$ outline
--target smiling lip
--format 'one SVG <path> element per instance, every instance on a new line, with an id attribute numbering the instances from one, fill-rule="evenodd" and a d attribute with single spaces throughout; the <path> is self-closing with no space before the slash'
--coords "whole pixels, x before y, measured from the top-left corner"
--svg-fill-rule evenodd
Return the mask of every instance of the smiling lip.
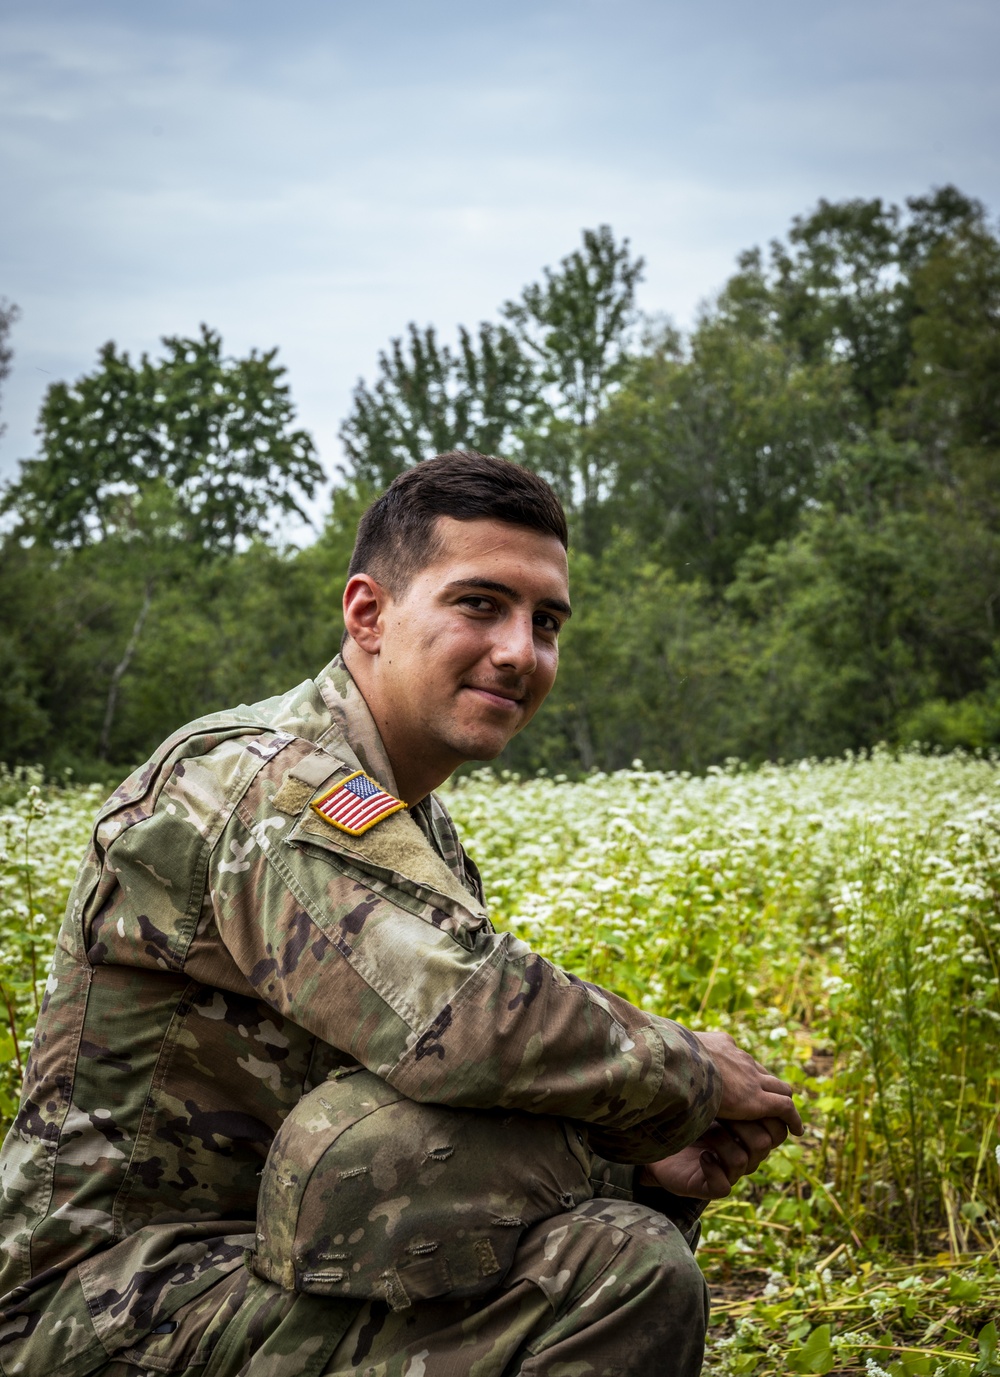
<path id="1" fill-rule="evenodd" d="M 492 705 L 508 711 L 522 705 L 522 699 L 511 693 L 470 685 L 467 688 Z"/>

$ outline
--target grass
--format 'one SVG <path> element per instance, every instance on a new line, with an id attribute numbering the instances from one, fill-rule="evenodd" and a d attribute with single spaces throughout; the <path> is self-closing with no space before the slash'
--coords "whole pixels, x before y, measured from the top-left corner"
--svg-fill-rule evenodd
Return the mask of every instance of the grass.
<path id="1" fill-rule="evenodd" d="M 458 780 L 446 799 L 484 874 L 494 918 L 564 965 L 648 1008 L 699 1028 L 722 1027 L 796 1085 L 808 1126 L 806 1137 L 775 1152 L 758 1174 L 708 1211 L 700 1256 L 714 1293 L 709 1371 L 721 1374 L 806 1372 L 920 1374 L 1000 1373 L 993 1320 L 1000 1310 L 1000 1176 L 996 1121 L 1000 1106 L 1000 772 L 989 758 L 878 751 L 868 756 L 748 771 L 736 766 L 698 778 L 632 770 L 573 784 L 544 777 L 522 782 L 485 773 Z M 59 916 L 99 798 L 95 787 L 50 789 L 31 771 L 0 776 L 0 941 L 3 945 L 0 1113 L 10 1115 Z"/>

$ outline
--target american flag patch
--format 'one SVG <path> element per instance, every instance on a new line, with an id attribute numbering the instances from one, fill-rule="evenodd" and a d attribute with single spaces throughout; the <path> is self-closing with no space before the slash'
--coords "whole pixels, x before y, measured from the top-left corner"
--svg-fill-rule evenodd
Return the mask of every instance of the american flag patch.
<path id="1" fill-rule="evenodd" d="M 385 791 L 362 771 L 356 771 L 313 802 L 310 807 L 325 821 L 351 835 L 360 835 L 389 815 L 405 808 L 406 804 Z"/>

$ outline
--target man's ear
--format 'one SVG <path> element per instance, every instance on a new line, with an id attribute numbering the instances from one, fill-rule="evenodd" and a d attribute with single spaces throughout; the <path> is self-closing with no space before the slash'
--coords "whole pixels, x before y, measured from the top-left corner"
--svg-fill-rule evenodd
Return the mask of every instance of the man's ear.
<path id="1" fill-rule="evenodd" d="M 383 629 L 383 621 L 389 598 L 387 590 L 368 574 L 361 573 L 351 577 L 345 589 L 343 600 L 343 615 L 345 630 L 358 647 L 370 655 L 376 655 L 380 651 Z"/>

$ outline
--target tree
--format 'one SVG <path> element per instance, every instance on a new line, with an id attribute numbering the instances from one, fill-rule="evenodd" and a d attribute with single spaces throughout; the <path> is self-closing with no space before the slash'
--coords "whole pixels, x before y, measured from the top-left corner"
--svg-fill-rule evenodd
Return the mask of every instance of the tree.
<path id="1" fill-rule="evenodd" d="M 241 360 L 223 358 L 221 337 L 203 325 L 199 339 L 164 337 L 165 356 L 156 362 L 144 353 L 136 365 L 110 342 L 99 352 L 100 367 L 71 386 L 60 382 L 49 388 L 40 415 L 41 454 L 22 463 L 19 478 L 5 487 L 0 509 L 15 516 L 12 544 L 47 546 L 70 555 L 96 547 L 99 562 L 118 572 L 124 597 L 135 596 L 130 627 L 109 675 L 97 756 L 108 758 L 121 685 L 135 657 L 157 590 L 186 575 L 200 562 L 231 555 L 244 543 L 264 536 L 278 514 L 306 517 L 299 498 L 312 496 L 322 475 L 309 435 L 293 427 L 294 409 L 273 349 Z"/>
<path id="2" fill-rule="evenodd" d="M 12 327 L 19 315 L 18 307 L 4 298 L 0 298 L 0 386 L 9 374 L 13 357 L 13 352 L 9 343 L 9 334 Z M 0 423 L 0 437 L 4 433 L 5 427 Z"/>
<path id="3" fill-rule="evenodd" d="M 460 326 L 457 351 L 442 343 L 433 327 L 419 329 L 414 323 L 379 356 L 376 383 L 358 382 L 341 435 L 347 458 L 346 477 L 377 490 L 408 466 L 448 449 L 473 448 L 521 460 L 550 479 L 579 525 L 585 543 L 595 545 L 598 509 L 610 485 L 600 454 L 589 441 L 593 423 L 629 370 L 631 330 L 636 321 L 635 292 L 644 264 L 631 256 L 627 239 L 618 245 L 609 226 L 584 231 L 582 247 L 565 256 L 558 269 L 545 268 L 542 282 L 528 285 L 519 299 L 503 304 L 500 324 L 483 322 L 474 333 Z"/>
<path id="4" fill-rule="evenodd" d="M 628 239 L 617 244 L 610 226 L 604 224 L 596 230 L 583 230 L 583 246 L 564 257 L 558 270 L 543 269 L 544 282 L 525 286 L 520 300 L 506 302 L 501 313 L 512 324 L 525 351 L 534 358 L 541 384 L 549 389 L 548 398 L 553 416 L 582 428 L 592 425 L 615 385 L 621 382 L 627 368 L 629 332 L 635 321 L 635 289 L 642 278 L 644 259 L 631 257 Z"/>
<path id="5" fill-rule="evenodd" d="M 754 543 L 770 544 L 793 534 L 803 509 L 820 495 L 850 428 L 852 410 L 843 366 L 824 362 L 808 365 L 778 339 L 745 331 L 723 313 L 705 313 L 685 352 L 668 345 L 638 361 L 627 384 L 610 403 L 595 426 L 595 441 L 616 477 L 610 505 L 615 520 L 640 535 L 647 547 L 684 579 L 698 578 L 718 592 L 733 578 L 738 559 Z"/>
<path id="6" fill-rule="evenodd" d="M 274 349 L 239 360 L 223 358 L 221 336 L 204 326 L 199 338 L 164 337 L 165 357 L 156 362 L 144 353 L 136 365 L 110 341 L 99 351 L 100 367 L 71 385 L 60 382 L 50 386 L 41 409 L 38 431 L 41 438 L 40 457 L 23 461 L 19 478 L 5 487 L 0 510 L 14 514 L 20 539 L 40 540 L 57 547 L 76 547 L 136 529 L 136 511 L 152 491 L 170 492 L 173 506 L 166 533 L 208 554 L 234 550 L 240 540 L 256 536 L 279 515 L 307 518 L 298 498 L 312 496 L 323 475 L 309 434 L 292 426 L 295 413 Z"/>
<path id="7" fill-rule="evenodd" d="M 405 338 L 392 339 L 388 350 L 379 355 L 377 380 L 372 387 L 359 380 L 353 395 L 352 409 L 340 432 L 353 480 L 380 491 L 402 470 L 436 454 L 463 447 L 490 453 L 508 449 L 511 436 L 524 423 L 537 391 L 533 371 L 512 332 L 504 326 L 483 322 L 475 335 L 460 326 L 458 351 L 440 342 L 433 327 L 421 330 L 411 322 Z"/>
<path id="8" fill-rule="evenodd" d="M 941 237 L 913 274 L 912 287 L 916 311 L 912 326 L 913 347 L 908 377 L 896 400 L 893 419 L 907 436 L 935 449 L 935 470 L 943 476 L 952 473 L 973 450 L 991 455 L 993 472 L 1000 441 L 1000 241 L 981 221 L 970 221 Z"/>
<path id="9" fill-rule="evenodd" d="M 948 185 L 924 197 L 908 199 L 905 210 L 877 199 L 831 203 L 822 199 L 811 215 L 795 218 L 786 241 L 772 240 L 768 265 L 758 248 L 741 255 L 740 269 L 721 294 L 720 310 L 748 329 L 770 332 L 797 349 L 807 365 L 836 359 L 845 362 L 868 425 L 874 425 L 908 375 L 911 355 L 911 325 L 918 310 L 911 278 L 938 244 L 961 226 L 983 223 L 983 206 Z"/>
<path id="10" fill-rule="evenodd" d="M 732 755 L 754 760 L 865 748 L 880 739 L 986 746 L 1000 741 L 1000 390 L 1000 238 L 979 204 L 948 186 L 896 206 L 884 201 L 820 202 L 767 251 L 748 254 L 687 337 L 643 325 L 634 304 L 643 264 L 605 228 L 586 232 L 575 250 L 500 308 L 496 323 L 458 332 L 456 344 L 413 326 L 383 352 L 373 384 L 359 384 L 344 430 L 346 476 L 319 539 L 302 551 L 285 550 L 255 533 L 309 489 L 294 480 L 312 449 L 286 450 L 258 486 L 255 444 L 232 442 L 256 407 L 247 384 L 207 364 L 201 393 L 184 372 L 207 339 L 177 342 L 167 358 L 133 365 L 110 346 L 95 377 L 49 395 L 41 454 L 4 499 L 17 525 L 0 558 L 0 740 L 21 759 L 45 758 L 49 766 L 137 760 L 179 721 L 245 696 L 263 696 L 316 669 L 340 638 L 339 599 L 358 517 L 373 495 L 402 469 L 439 450 L 470 445 L 506 454 L 550 477 L 570 508 L 575 614 L 567 632 L 553 701 L 505 755 L 515 769 L 615 769 L 639 755 L 650 765 L 701 770 Z M 203 466 L 194 432 L 226 434 Z M 285 399 L 257 411 L 294 433 Z M 260 374 L 278 377 L 271 355 L 255 357 Z M 238 369 L 209 337 L 222 370 Z"/>
<path id="11" fill-rule="evenodd" d="M 544 406 L 531 429 L 521 429 L 521 458 L 553 484 L 572 518 L 584 547 L 595 554 L 609 534 L 599 512 L 614 483 L 604 449 L 594 443 L 593 425 L 626 377 L 632 361 L 633 328 L 637 321 L 635 293 L 643 274 L 644 259 L 632 258 L 628 239 L 618 244 L 609 225 L 597 229 L 583 231 L 583 245 L 563 258 L 558 269 L 544 268 L 543 281 L 526 286 L 519 300 L 506 302 L 501 313 L 513 326 L 525 355 L 533 361 Z"/>

